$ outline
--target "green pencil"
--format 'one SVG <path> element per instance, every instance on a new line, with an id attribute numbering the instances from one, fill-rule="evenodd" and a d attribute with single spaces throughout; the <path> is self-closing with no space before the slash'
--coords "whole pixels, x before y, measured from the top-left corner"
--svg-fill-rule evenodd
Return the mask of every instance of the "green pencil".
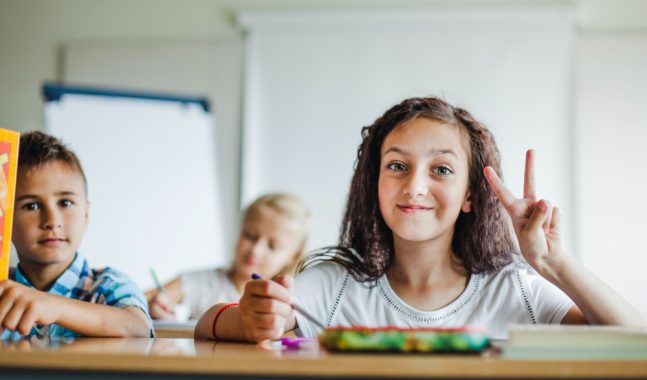
<path id="1" fill-rule="evenodd" d="M 154 269 L 151 266 L 150 271 L 150 273 L 157 288 L 159 294 L 165 294 L 165 292 L 163 287 L 159 280 L 159 279 Z"/>

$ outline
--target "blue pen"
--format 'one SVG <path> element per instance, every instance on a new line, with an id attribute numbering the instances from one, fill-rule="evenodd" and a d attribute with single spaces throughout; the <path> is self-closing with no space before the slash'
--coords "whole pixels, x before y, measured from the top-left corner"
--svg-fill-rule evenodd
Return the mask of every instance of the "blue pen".
<path id="1" fill-rule="evenodd" d="M 307 319 L 316 326 L 322 330 L 325 330 L 325 326 L 314 317 L 307 312 L 302 308 L 294 303 L 291 304 L 291 305 L 293 309 L 297 311 L 300 314 Z M 253 280 L 258 280 L 262 278 L 261 276 L 255 273 L 254 272 L 251 276 Z"/>

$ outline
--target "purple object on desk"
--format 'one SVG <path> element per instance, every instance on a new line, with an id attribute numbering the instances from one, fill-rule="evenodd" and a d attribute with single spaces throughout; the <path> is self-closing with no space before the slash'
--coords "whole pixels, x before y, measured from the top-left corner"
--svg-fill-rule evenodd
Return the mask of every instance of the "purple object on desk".
<path id="1" fill-rule="evenodd" d="M 301 348 L 305 346 L 310 346 L 318 342 L 317 340 L 312 338 L 294 337 L 287 337 L 280 340 L 282 345 L 288 349 L 296 349 Z"/>

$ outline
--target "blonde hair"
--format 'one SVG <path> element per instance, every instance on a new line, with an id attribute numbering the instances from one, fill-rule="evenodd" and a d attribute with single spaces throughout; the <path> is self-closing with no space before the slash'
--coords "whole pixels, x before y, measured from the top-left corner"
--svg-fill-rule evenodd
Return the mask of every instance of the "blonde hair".
<path id="1" fill-rule="evenodd" d="M 263 207 L 267 207 L 282 215 L 286 216 L 298 223 L 301 234 L 301 240 L 298 252 L 292 262 L 283 269 L 280 274 L 294 274 L 297 265 L 301 260 L 305 254 L 305 250 L 307 241 L 307 237 L 309 229 L 309 220 L 310 214 L 304 203 L 295 195 L 287 193 L 271 193 L 260 196 L 249 205 L 243 212 L 241 220 L 244 222 L 253 211 Z"/>

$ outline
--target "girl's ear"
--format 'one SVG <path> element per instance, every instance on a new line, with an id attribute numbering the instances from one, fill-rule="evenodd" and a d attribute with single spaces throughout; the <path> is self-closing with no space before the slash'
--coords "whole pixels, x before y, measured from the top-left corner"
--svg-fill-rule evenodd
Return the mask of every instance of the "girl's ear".
<path id="1" fill-rule="evenodd" d="M 461 208 L 461 209 L 464 213 L 468 213 L 471 212 L 472 205 L 471 204 L 471 195 L 468 190 L 464 202 Z"/>

